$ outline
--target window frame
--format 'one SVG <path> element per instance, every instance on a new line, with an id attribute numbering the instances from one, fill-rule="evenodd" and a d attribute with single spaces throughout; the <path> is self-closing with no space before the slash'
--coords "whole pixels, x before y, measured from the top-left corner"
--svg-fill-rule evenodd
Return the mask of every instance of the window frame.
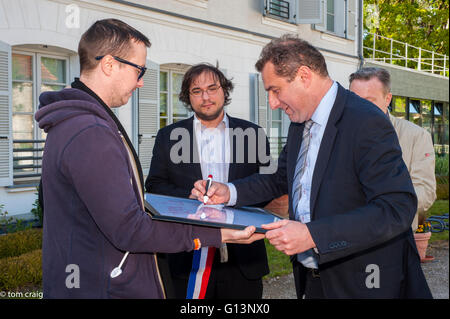
<path id="1" fill-rule="evenodd" d="M 161 97 L 161 94 L 167 94 L 167 107 L 166 111 L 167 115 L 165 116 L 161 116 L 161 98 L 159 103 L 158 118 L 158 129 L 161 129 L 161 119 L 166 119 L 166 126 L 170 125 L 174 123 L 174 118 L 179 121 L 185 119 L 190 118 L 193 114 L 192 110 L 187 110 L 187 114 L 186 118 L 181 117 L 177 116 L 174 116 L 173 94 L 175 93 L 173 89 L 173 74 L 175 73 L 183 76 L 187 72 L 180 69 L 170 68 L 165 68 L 162 66 L 159 71 L 160 73 L 160 79 L 161 77 L 161 73 L 167 73 L 167 91 L 162 91 L 160 85 L 159 96 Z M 177 92 L 178 95 L 181 92 Z"/>
<path id="2" fill-rule="evenodd" d="M 398 98 L 404 98 L 406 102 L 405 117 L 399 117 L 419 126 L 425 129 L 430 133 L 435 150 L 436 154 L 441 154 L 448 153 L 448 127 L 446 131 L 446 110 L 448 113 L 448 102 L 444 101 L 406 97 L 407 96 L 393 95 L 391 103 L 389 106 L 389 110 L 392 115 L 398 117 L 395 113 L 395 109 L 392 113 L 393 101 Z M 437 131 L 437 127 L 435 109 L 437 104 L 442 104 L 442 113 L 440 116 L 443 122 L 439 124 L 443 126 L 441 132 Z M 427 101 L 431 103 L 431 114 L 423 114 L 423 110 L 422 105 Z M 418 108 L 417 112 L 410 112 L 410 108 L 412 105 L 411 101 L 418 101 Z M 423 127 L 423 115 L 430 117 L 431 121 L 428 127 Z M 416 123 L 412 120 L 411 114 L 418 114 L 420 117 L 420 125 Z M 436 137 L 439 136 L 443 143 L 444 144 L 437 144 Z"/>
<path id="3" fill-rule="evenodd" d="M 31 112 L 16 112 L 14 110 L 14 100 L 12 100 L 11 111 L 11 117 L 13 118 L 15 114 L 24 115 L 34 115 L 36 111 L 37 106 L 36 106 L 38 98 L 36 91 L 36 82 L 37 78 L 36 69 L 36 55 L 32 53 L 25 51 L 20 51 L 12 50 L 11 61 L 12 64 L 14 59 L 13 55 L 16 54 L 28 56 L 31 56 L 32 67 L 31 68 L 32 74 L 32 78 L 31 82 L 28 80 L 15 80 L 12 76 L 12 88 L 14 88 L 14 83 L 32 83 L 32 101 Z M 32 125 L 35 127 L 32 131 L 33 139 L 37 136 L 36 130 L 36 125 Z M 12 138 L 14 141 L 14 131 L 13 122 L 12 120 L 11 125 Z M 32 116 L 33 124 L 35 121 L 34 116 Z"/>
<path id="4" fill-rule="evenodd" d="M 52 83 L 52 85 L 60 85 L 65 87 L 70 84 L 70 78 L 69 74 L 70 70 L 70 57 L 66 55 L 49 52 L 44 52 L 37 50 L 29 50 L 22 48 L 16 49 L 12 46 L 12 55 L 15 54 L 28 56 L 32 56 L 32 122 L 33 120 L 32 140 L 45 140 L 46 136 L 42 129 L 40 129 L 34 117 L 34 115 L 38 109 L 39 103 L 39 97 L 42 92 L 42 86 L 43 83 L 41 71 L 42 61 L 42 57 L 66 61 L 65 62 L 65 83 Z M 29 183 L 29 182 L 38 180 L 38 177 L 20 177 L 20 172 L 13 177 L 13 185 L 19 185 Z M 25 175 L 28 173 L 41 173 L 41 168 L 34 168 L 30 171 L 26 171 Z M 30 83 L 30 81 L 12 79 L 12 83 Z M 21 112 L 14 112 L 12 104 L 11 107 L 11 118 L 16 114 L 21 114 Z M 42 160 L 33 159 L 33 165 L 39 165 Z M 14 143 L 14 128 L 12 123 L 11 129 L 12 140 Z M 24 112 L 23 114 L 29 115 L 29 112 Z M 33 151 L 33 153 L 41 153 L 37 151 Z M 11 65 L 13 62 L 11 57 L 11 59 Z"/>
<path id="5" fill-rule="evenodd" d="M 33 115 L 38 109 L 39 104 L 38 100 L 41 93 L 42 80 L 41 75 L 41 58 L 44 57 L 55 59 L 64 60 L 66 61 L 65 66 L 66 83 L 55 83 L 52 85 L 64 85 L 66 86 L 70 84 L 69 75 L 70 68 L 69 67 L 70 60 L 69 56 L 60 55 L 51 53 L 50 54 L 38 51 L 27 50 L 21 49 L 16 51 L 13 47 L 12 54 L 18 54 L 23 55 L 32 56 L 33 88 L 33 92 L 32 96 L 33 102 L 32 109 Z M 36 124 L 33 131 L 33 139 L 42 139 L 42 131 Z M 15 81 L 13 78 L 12 82 L 25 82 L 30 83 L 27 81 L 21 81 L 23 80 Z M 16 113 L 12 109 L 12 115 Z"/>
<path id="6" fill-rule="evenodd" d="M 348 35 L 348 27 L 349 3 L 348 5 L 349 0 L 343 0 L 343 6 L 336 2 L 339 0 L 330 0 L 334 2 L 334 10 L 333 14 L 334 20 L 334 31 L 328 30 L 327 22 L 328 14 L 328 0 L 323 0 L 323 19 L 322 24 L 311 24 L 311 28 L 316 31 L 319 31 L 323 33 L 335 36 L 341 38 L 349 40 L 353 40 Z M 342 30 L 337 30 L 336 26 L 340 26 L 344 26 Z"/>
<path id="7" fill-rule="evenodd" d="M 270 18 L 288 23 L 294 24 L 298 24 L 295 17 L 298 4 L 298 0 L 283 0 L 289 3 L 289 17 L 287 18 L 282 17 L 271 13 L 269 8 L 271 0 L 266 0 L 264 3 L 264 11 L 263 11 L 265 16 Z"/>

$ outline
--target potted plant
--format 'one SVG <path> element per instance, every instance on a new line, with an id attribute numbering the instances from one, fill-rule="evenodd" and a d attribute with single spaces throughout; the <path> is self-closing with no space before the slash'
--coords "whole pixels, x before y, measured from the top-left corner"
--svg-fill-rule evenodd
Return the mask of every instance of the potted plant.
<path id="1" fill-rule="evenodd" d="M 422 224 L 418 225 L 418 227 L 415 233 L 414 232 L 414 237 L 419 254 L 421 261 L 421 262 L 425 262 L 430 261 L 434 259 L 434 257 L 426 255 L 426 252 L 428 245 L 429 240 L 431 236 L 431 226 L 429 222 L 425 222 Z"/>

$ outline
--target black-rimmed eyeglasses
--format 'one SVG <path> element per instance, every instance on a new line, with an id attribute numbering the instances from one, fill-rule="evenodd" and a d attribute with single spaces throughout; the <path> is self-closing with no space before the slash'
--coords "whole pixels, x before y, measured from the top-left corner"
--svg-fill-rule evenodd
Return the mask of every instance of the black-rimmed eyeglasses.
<path id="1" fill-rule="evenodd" d="M 123 59 L 116 56 L 112 56 L 114 59 L 121 63 L 127 64 L 136 68 L 140 70 L 140 72 L 138 76 L 138 81 L 143 77 L 147 69 L 148 68 L 144 67 Z M 95 57 L 96 60 L 100 60 L 105 56 L 103 55 L 104 56 L 99 56 Z"/>
<path id="2" fill-rule="evenodd" d="M 216 85 L 212 85 L 207 88 L 208 89 L 203 90 L 199 88 L 195 88 L 190 91 L 189 93 L 192 95 L 196 97 L 200 97 L 203 96 L 204 92 L 207 92 L 208 96 L 214 96 L 218 91 L 221 87 L 222 86 Z"/>

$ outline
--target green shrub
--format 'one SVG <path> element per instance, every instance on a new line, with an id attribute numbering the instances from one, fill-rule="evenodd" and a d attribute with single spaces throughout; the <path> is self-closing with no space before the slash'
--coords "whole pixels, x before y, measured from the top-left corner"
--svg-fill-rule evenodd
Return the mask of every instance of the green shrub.
<path id="1" fill-rule="evenodd" d="M 436 194 L 438 200 L 449 200 L 449 155 L 447 154 L 444 156 L 437 156 L 436 159 L 435 171 L 436 177 Z"/>
<path id="2" fill-rule="evenodd" d="M 39 201 L 39 187 L 37 187 L 37 193 L 34 194 L 38 196 L 37 197 L 33 205 L 33 209 L 32 207 L 31 212 L 39 221 L 39 225 L 43 225 L 43 211 Z"/>
<path id="3" fill-rule="evenodd" d="M 447 154 L 443 156 L 436 156 L 435 163 L 435 174 L 441 176 L 448 176 L 449 174 L 449 154 Z M 447 182 L 448 184 L 448 179 Z"/>
<path id="4" fill-rule="evenodd" d="M 2 204 L 0 204 L 0 231 L 3 232 L 7 232 L 8 228 L 8 224 L 9 226 L 12 221 L 13 223 L 13 219 L 12 217 L 8 217 L 8 213 L 7 211 L 3 211 L 4 207 L 4 205 Z"/>
<path id="5" fill-rule="evenodd" d="M 0 291 L 14 290 L 20 287 L 31 285 L 38 286 L 42 284 L 42 249 L 38 249 L 15 257 L 9 257 L 0 259 Z"/>
<path id="6" fill-rule="evenodd" d="M 3 233 L 11 233 L 24 230 L 29 229 L 32 227 L 30 223 L 22 219 L 18 219 L 13 217 L 8 217 L 8 212 L 6 211 L 3 212 L 4 205 L 0 204 L 0 234 Z"/>
<path id="7" fill-rule="evenodd" d="M 436 194 L 437 200 L 448 200 L 449 198 L 449 184 L 437 184 L 436 187 Z"/>
<path id="8" fill-rule="evenodd" d="M 14 257 L 37 249 L 41 249 L 42 245 L 42 229 L 28 229 L 28 230 L 12 233 L 0 236 L 0 258 L 10 257 Z"/>

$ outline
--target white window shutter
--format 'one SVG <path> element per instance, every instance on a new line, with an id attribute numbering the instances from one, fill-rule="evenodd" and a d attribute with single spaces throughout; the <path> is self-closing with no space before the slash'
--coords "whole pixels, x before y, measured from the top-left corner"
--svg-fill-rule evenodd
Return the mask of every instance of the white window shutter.
<path id="1" fill-rule="evenodd" d="M 321 13 L 321 21 L 317 22 L 318 23 L 313 24 L 314 29 L 316 30 L 325 32 L 326 30 L 326 22 L 327 4 L 327 0 L 322 0 L 321 3 L 322 12 Z"/>
<path id="2" fill-rule="evenodd" d="M 143 78 L 144 82 L 144 86 L 138 90 L 138 123 L 139 127 L 138 132 L 138 155 L 143 171 L 144 176 L 148 175 L 156 135 L 159 128 L 159 65 L 147 59 L 147 71 Z"/>
<path id="3" fill-rule="evenodd" d="M 270 129 L 270 124 L 268 124 L 268 108 L 269 110 L 268 103 L 268 96 L 266 90 L 265 92 L 264 84 L 260 75 L 259 73 L 257 79 L 258 80 L 257 101 L 257 115 L 256 119 L 258 125 L 265 129 L 267 135 L 269 133 Z"/>
<path id="4" fill-rule="evenodd" d="M 298 0 L 297 5 L 297 15 L 296 22 L 299 24 L 318 24 L 323 23 L 324 15 L 324 6 L 323 4 L 324 0 Z"/>
<path id="5" fill-rule="evenodd" d="M 12 142 L 12 124 L 11 126 L 12 118 L 12 70 L 11 47 L 9 44 L 0 41 L 0 186 L 8 186 L 13 184 L 13 165 Z"/>
<path id="6" fill-rule="evenodd" d="M 250 121 L 256 124 L 258 124 L 258 74 L 254 73 L 250 73 L 249 76 L 249 86 L 250 108 Z"/>
<path id="7" fill-rule="evenodd" d="M 356 30 L 357 18 L 357 10 L 356 5 L 357 7 L 357 1 L 355 0 L 347 0 L 347 8 L 346 23 L 347 21 L 346 28 L 346 38 L 348 39 L 355 40 Z"/>

